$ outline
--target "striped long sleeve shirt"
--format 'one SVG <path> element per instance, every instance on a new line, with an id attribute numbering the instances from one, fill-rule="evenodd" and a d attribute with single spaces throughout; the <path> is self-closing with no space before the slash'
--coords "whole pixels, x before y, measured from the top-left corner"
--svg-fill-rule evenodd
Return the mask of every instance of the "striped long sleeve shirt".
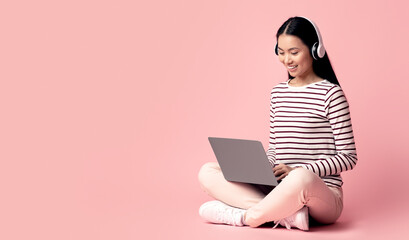
<path id="1" fill-rule="evenodd" d="M 302 87 L 292 87 L 288 85 L 288 81 L 281 83 L 274 87 L 271 93 L 270 116 L 270 134 L 269 147 L 267 151 L 267 156 L 272 164 L 277 164 L 282 163 L 291 167 L 295 167 L 299 166 L 310 170 L 320 176 L 328 186 L 341 187 L 343 183 L 340 173 L 349 170 L 353 169 L 357 162 L 357 157 L 348 103 L 342 90 L 338 85 L 333 84 L 325 80 Z"/>

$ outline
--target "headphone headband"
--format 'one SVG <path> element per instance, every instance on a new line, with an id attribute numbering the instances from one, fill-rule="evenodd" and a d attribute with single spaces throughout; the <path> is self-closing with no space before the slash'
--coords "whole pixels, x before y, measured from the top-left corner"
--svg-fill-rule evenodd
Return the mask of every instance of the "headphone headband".
<path id="1" fill-rule="evenodd" d="M 319 58 L 323 58 L 325 54 L 326 51 L 324 46 L 323 43 L 321 35 L 319 30 L 315 23 L 311 20 L 307 18 L 302 16 L 302 18 L 303 18 L 309 21 L 313 26 L 315 30 L 318 37 L 318 46 L 316 50 L 316 52 Z M 316 59 L 315 56 L 314 58 Z M 315 44 L 314 45 L 315 47 Z M 314 54 L 314 51 L 313 52 Z"/>

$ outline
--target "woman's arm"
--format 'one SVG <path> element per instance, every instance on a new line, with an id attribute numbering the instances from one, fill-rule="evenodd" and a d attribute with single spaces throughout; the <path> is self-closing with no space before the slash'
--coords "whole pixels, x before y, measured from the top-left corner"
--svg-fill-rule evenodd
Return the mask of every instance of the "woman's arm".
<path id="1" fill-rule="evenodd" d="M 275 143 L 274 124 L 274 113 L 273 98 L 271 94 L 270 103 L 270 126 L 269 143 L 269 147 L 266 153 L 268 158 L 268 159 L 272 165 L 272 166 L 276 165 L 276 160 Z"/>
<path id="2" fill-rule="evenodd" d="M 325 105 L 325 111 L 333 132 L 335 144 L 336 155 L 326 158 L 318 160 L 312 163 L 305 164 L 303 167 L 308 169 L 314 172 L 320 176 L 325 176 L 337 174 L 341 172 L 353 169 L 357 162 L 357 157 L 353 133 L 348 103 L 342 90 L 339 86 L 335 86 L 329 90 L 326 96 Z"/>

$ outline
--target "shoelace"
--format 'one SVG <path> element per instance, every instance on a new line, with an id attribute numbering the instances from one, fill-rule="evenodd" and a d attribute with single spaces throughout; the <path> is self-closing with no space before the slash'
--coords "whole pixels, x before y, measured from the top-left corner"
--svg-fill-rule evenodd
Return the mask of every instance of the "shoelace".
<path id="1" fill-rule="evenodd" d="M 286 219 L 281 219 L 279 220 L 278 220 L 273 228 L 274 230 L 279 224 L 284 225 L 286 225 L 284 226 L 288 229 L 292 229 L 291 228 L 290 222 Z"/>
<path id="2" fill-rule="evenodd" d="M 235 219 L 234 217 L 236 212 L 234 208 L 226 208 L 228 209 L 222 208 L 218 208 L 218 220 L 224 223 L 230 224 L 234 226 L 235 226 L 239 225 L 234 221 Z"/>

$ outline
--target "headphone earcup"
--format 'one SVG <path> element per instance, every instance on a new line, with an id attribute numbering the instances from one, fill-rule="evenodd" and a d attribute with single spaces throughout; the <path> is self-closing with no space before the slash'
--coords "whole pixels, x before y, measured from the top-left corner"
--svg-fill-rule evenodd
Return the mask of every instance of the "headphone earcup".
<path id="1" fill-rule="evenodd" d="M 275 47 L 275 54 L 278 55 L 278 44 L 276 44 Z"/>
<path id="2" fill-rule="evenodd" d="M 317 43 L 313 43 L 315 44 L 313 45 L 311 50 L 312 56 L 315 60 L 318 60 L 319 57 L 318 56 L 317 50 L 318 42 L 315 42 Z"/>

